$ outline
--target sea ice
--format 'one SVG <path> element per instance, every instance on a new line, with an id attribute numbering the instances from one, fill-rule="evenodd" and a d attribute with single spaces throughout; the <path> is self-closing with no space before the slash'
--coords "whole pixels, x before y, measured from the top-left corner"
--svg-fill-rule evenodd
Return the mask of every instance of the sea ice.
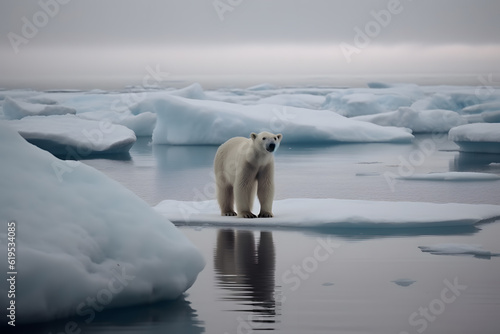
<path id="1" fill-rule="evenodd" d="M 99 121 L 108 121 L 114 124 L 122 125 L 134 131 L 136 136 L 151 136 L 155 126 L 157 117 L 155 113 L 149 112 L 145 112 L 135 115 L 128 110 L 122 112 L 108 111 L 94 111 L 78 114 L 77 116 L 83 119 Z"/>
<path id="2" fill-rule="evenodd" d="M 311 109 L 319 109 L 325 100 L 325 96 L 306 94 L 278 94 L 260 99 L 257 103 L 260 104 L 271 104 Z"/>
<path id="3" fill-rule="evenodd" d="M 158 118 L 153 134 L 153 143 L 158 144 L 189 145 L 216 145 L 221 144 L 231 137 L 240 136 L 248 137 L 251 132 L 269 131 L 276 133 L 281 132 L 284 136 L 283 143 L 310 143 L 361 142 L 409 142 L 414 138 L 406 129 L 391 127 L 383 127 L 373 124 L 349 119 L 330 111 L 305 109 L 290 107 L 279 107 L 275 105 L 241 105 L 217 101 L 194 100 L 170 96 L 154 99 L 148 99 L 134 107 L 135 113 L 142 111 L 155 111 Z"/>
<path id="4" fill-rule="evenodd" d="M 397 110 L 373 115 L 369 115 L 354 117 L 353 119 L 369 122 L 384 126 L 392 126 L 409 128 L 415 133 L 444 132 L 448 132 L 451 128 L 468 123 L 465 119 L 456 112 L 449 110 L 418 110 L 407 107 L 401 107 Z"/>
<path id="5" fill-rule="evenodd" d="M 305 228 L 401 228 L 434 227 L 472 225 L 480 221 L 500 216 L 500 206 L 495 205 L 465 204 L 441 204 L 417 202 L 400 202 L 330 199 L 316 199 L 299 198 L 291 199 L 275 200 L 273 206 L 274 218 L 262 218 L 246 219 L 235 217 L 222 217 L 216 201 L 212 200 L 202 201 L 187 201 L 165 200 L 158 204 L 155 209 L 177 225 L 253 226 L 273 228 L 280 227 Z"/>
<path id="6" fill-rule="evenodd" d="M 404 176 L 398 177 L 399 179 L 412 180 L 417 180 L 440 181 L 489 181 L 500 180 L 500 176 L 496 175 L 497 174 L 474 172 L 443 172 L 441 173 L 415 174 L 408 176 Z"/>
<path id="7" fill-rule="evenodd" d="M 467 244 L 438 244 L 430 246 L 418 246 L 424 252 L 428 252 L 432 254 L 439 255 L 472 255 L 476 257 L 484 258 L 488 258 L 496 256 L 500 256 L 500 253 L 493 253 L 489 251 L 483 249 L 481 245 Z"/>
<path id="8" fill-rule="evenodd" d="M 3 111 L 6 119 L 14 120 L 21 119 L 28 116 L 43 116 L 54 115 L 77 114 L 75 109 L 59 105 L 47 104 L 35 103 L 31 103 L 15 100 L 7 96 L 3 104 Z"/>
<path id="9" fill-rule="evenodd" d="M 17 271 L 16 282 L 16 323 L 36 322 L 77 315 L 82 323 L 91 321 L 93 316 L 103 309 L 149 303 L 177 298 L 193 284 L 204 265 L 204 260 L 198 249 L 171 223 L 128 189 L 89 166 L 76 161 L 63 161 L 28 143 L 4 123 L 0 123 L 0 154 L 3 158 L 0 167 L 0 217 L 5 228 L 0 231 L 0 247 L 6 259 L 1 264 L 3 272 Z M 7 222 L 15 222 L 16 261 L 14 270 L 7 268 Z M 7 307 L 8 288 L 5 280 L 0 284 L 1 306 L 4 311 Z"/>
<path id="10" fill-rule="evenodd" d="M 500 123 L 476 123 L 474 124 L 469 124 L 463 125 L 453 128 L 449 131 L 449 139 L 453 141 L 459 145 L 461 151 L 466 152 L 495 153 L 500 153 Z"/>
<path id="11" fill-rule="evenodd" d="M 77 156 L 81 157 L 93 154 L 107 154 L 126 153 L 135 142 L 136 137 L 133 131 L 123 126 L 114 124 L 108 121 L 99 121 L 85 120 L 73 115 L 64 115 L 60 116 L 36 116 L 26 117 L 20 120 L 6 121 L 8 125 L 18 131 L 25 139 L 34 144 L 55 154 L 62 155 L 75 151 Z"/>

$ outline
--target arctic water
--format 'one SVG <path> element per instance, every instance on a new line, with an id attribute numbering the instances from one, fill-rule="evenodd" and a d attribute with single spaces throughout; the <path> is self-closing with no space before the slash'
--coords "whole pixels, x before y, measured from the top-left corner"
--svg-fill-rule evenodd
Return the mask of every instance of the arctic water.
<path id="1" fill-rule="evenodd" d="M 82 317 L 73 319 L 83 333 L 367 333 L 498 333 L 500 329 L 500 258 L 494 255 L 499 252 L 500 220 L 492 220 L 474 226 L 407 229 L 365 229 L 309 230 L 246 228 L 221 229 L 213 227 L 178 227 L 200 249 L 206 260 L 206 266 L 193 286 L 177 301 L 99 312 L 90 324 Z M 293 198 L 327 198 L 446 203 L 500 204 L 499 181 L 468 180 L 463 181 L 408 180 L 398 178 L 412 175 L 454 171 L 500 174 L 500 155 L 460 153 L 457 146 L 443 134 L 417 135 L 413 143 L 397 144 L 382 143 L 322 145 L 282 145 L 276 154 L 276 199 Z M 184 146 L 152 145 L 150 137 L 140 137 L 130 151 L 130 155 L 117 159 L 97 158 L 84 161 L 130 189 L 152 206 L 166 199 L 193 201 L 215 198 L 212 164 L 217 146 Z M 485 252 L 456 255 L 437 255 L 422 251 L 418 246 L 432 246 L 437 244 L 479 245 Z M 61 321 L 29 326 L 30 333 L 54 333 L 67 332 L 68 318 Z M 408 218 L 422 213 L 408 212 Z"/>

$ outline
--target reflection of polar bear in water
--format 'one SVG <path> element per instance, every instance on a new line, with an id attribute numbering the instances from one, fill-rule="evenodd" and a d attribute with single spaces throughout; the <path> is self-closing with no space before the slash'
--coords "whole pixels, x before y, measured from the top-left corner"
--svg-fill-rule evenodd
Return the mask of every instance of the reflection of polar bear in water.
<path id="1" fill-rule="evenodd" d="M 234 205 L 235 202 L 238 216 L 246 218 L 253 218 L 257 217 L 251 212 L 256 192 L 261 206 L 259 217 L 272 217 L 272 205 L 274 194 L 274 159 L 273 152 L 278 148 L 282 138 L 281 134 L 276 135 L 268 132 L 262 132 L 258 134 L 252 133 L 249 138 L 237 137 L 228 140 L 218 148 L 215 158 L 214 165 L 217 189 L 217 196 L 222 216 L 235 216 Z"/>

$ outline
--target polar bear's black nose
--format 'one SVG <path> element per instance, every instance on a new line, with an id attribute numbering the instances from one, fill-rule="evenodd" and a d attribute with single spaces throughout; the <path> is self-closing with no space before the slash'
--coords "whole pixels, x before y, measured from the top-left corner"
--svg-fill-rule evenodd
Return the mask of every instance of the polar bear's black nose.
<path id="1" fill-rule="evenodd" d="M 276 144 L 272 143 L 268 145 L 267 150 L 267 151 L 272 152 L 275 150 Z"/>

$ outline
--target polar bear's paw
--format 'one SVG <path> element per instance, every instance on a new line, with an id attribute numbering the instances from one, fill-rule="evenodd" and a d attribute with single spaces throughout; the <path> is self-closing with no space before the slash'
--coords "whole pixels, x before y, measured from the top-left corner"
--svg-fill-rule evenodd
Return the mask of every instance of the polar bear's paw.
<path id="1" fill-rule="evenodd" d="M 237 216 L 237 213 L 233 211 L 227 211 L 229 212 L 225 212 L 221 215 L 226 216 Z"/>
<path id="2" fill-rule="evenodd" d="M 273 216 L 272 212 L 262 211 L 261 211 L 258 216 L 260 218 L 268 218 L 273 217 Z"/>
<path id="3" fill-rule="evenodd" d="M 243 218 L 257 218 L 257 216 L 251 212 L 249 211 L 242 211 L 240 215 Z"/>

